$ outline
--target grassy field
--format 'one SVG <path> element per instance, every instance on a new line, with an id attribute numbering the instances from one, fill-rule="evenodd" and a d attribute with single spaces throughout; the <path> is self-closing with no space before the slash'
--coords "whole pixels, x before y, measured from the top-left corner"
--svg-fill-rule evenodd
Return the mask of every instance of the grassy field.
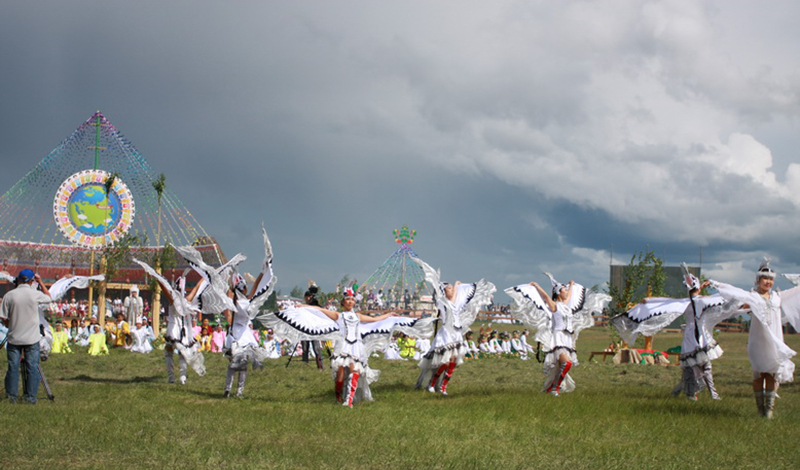
<path id="1" fill-rule="evenodd" d="M 415 363 L 372 360 L 371 367 L 382 370 L 381 380 L 372 387 L 376 402 L 357 405 L 353 411 L 334 404 L 331 374 L 299 362 L 269 361 L 264 370 L 249 373 L 245 399 L 221 399 L 226 363 L 220 355 L 206 355 L 208 374 L 201 378 L 191 372 L 186 386 L 166 384 L 162 352 L 146 356 L 115 350 L 107 357 L 90 357 L 78 348 L 75 354 L 54 356 L 43 365 L 57 399 L 52 403 L 42 398 L 36 407 L 0 402 L 1 469 L 52 469 L 103 468 L 126 469 L 194 468 L 231 469 L 274 468 L 454 469 L 491 468 L 564 468 L 575 469 L 636 468 L 682 469 L 797 468 L 800 461 L 800 395 L 794 383 L 781 387 L 774 421 L 758 418 L 750 386 L 751 375 L 746 355 L 746 334 L 730 333 L 718 337 L 726 355 L 714 363 L 715 378 L 723 401 L 711 401 L 706 391 L 697 404 L 667 394 L 679 379 L 679 367 L 587 363 L 589 351 L 601 350 L 610 342 L 606 330 L 592 329 L 582 333 L 578 346 L 582 365 L 572 370 L 579 388 L 558 398 L 540 393 L 542 368 L 537 362 L 502 358 L 468 361 L 456 371 L 447 397 L 412 390 L 418 371 Z M 660 334 L 654 344 L 661 350 L 681 343 L 678 334 Z M 790 346 L 800 351 L 800 335 L 786 337 Z"/>

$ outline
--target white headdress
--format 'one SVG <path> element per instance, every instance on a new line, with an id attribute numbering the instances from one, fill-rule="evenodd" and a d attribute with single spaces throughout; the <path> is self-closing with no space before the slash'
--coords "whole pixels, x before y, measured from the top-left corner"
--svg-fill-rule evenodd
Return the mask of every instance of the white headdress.
<path id="1" fill-rule="evenodd" d="M 543 273 L 548 276 L 551 282 L 552 291 L 551 291 L 553 296 L 555 296 L 559 294 L 562 289 L 566 288 L 568 287 L 564 284 L 558 282 L 551 273 L 547 272 Z"/>
<path id="2" fill-rule="evenodd" d="M 247 290 L 247 283 L 244 277 L 238 273 L 234 273 L 232 281 L 235 289 L 245 294 Z"/>
<path id="3" fill-rule="evenodd" d="M 686 287 L 690 291 L 697 289 L 700 289 L 701 285 L 700 280 L 695 276 L 689 272 L 689 269 L 686 263 L 681 263 L 681 267 L 683 272 L 683 276 L 684 278 L 683 282 Z"/>
<path id="4" fill-rule="evenodd" d="M 756 285 L 758 285 L 759 280 L 762 278 L 766 278 L 775 279 L 775 272 L 770 268 L 769 264 L 771 259 L 765 256 L 764 260 L 759 267 L 756 277 Z"/>
<path id="5" fill-rule="evenodd" d="M 184 295 L 185 291 L 185 288 L 186 278 L 183 276 L 179 276 L 178 278 L 174 280 L 173 284 L 173 288 L 177 291 Z"/>

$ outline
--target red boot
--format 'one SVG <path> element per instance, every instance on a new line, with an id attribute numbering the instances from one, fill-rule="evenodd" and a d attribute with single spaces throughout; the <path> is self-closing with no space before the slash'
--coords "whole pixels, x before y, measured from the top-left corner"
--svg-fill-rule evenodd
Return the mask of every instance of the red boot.
<path id="1" fill-rule="evenodd" d="M 352 408 L 355 395 L 359 380 L 360 374 L 356 372 L 351 373 L 350 380 L 348 384 L 347 401 L 342 405 Z"/>
<path id="2" fill-rule="evenodd" d="M 448 364 L 442 364 L 435 373 L 434 373 L 429 386 L 428 391 L 434 394 L 436 390 L 435 388 L 441 374 L 444 373 L 448 366 Z"/>
<path id="3" fill-rule="evenodd" d="M 573 363 L 571 362 L 567 362 L 562 365 L 560 374 L 557 380 L 557 383 L 553 391 L 554 396 L 558 396 L 560 392 L 560 388 L 563 381 L 566 376 L 571 368 Z"/>
<path id="4" fill-rule="evenodd" d="M 344 381 L 337 381 L 339 380 L 335 381 L 335 394 L 337 403 L 341 403 L 343 402 L 343 398 L 342 394 L 344 386 Z"/>
<path id="5" fill-rule="evenodd" d="M 443 381 L 441 388 L 441 392 L 443 395 L 447 395 L 447 385 L 453 374 L 454 370 L 456 366 L 455 362 L 450 362 L 445 375 Z"/>

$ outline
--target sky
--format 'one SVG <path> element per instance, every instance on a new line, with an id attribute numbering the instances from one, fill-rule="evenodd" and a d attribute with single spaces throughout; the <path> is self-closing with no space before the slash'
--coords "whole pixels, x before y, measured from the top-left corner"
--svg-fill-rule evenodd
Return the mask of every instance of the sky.
<path id="1" fill-rule="evenodd" d="M 543 271 L 590 286 L 607 283 L 610 262 L 626 264 L 634 254 L 651 249 L 669 265 L 701 263 L 706 276 L 745 287 L 765 255 L 778 272 L 800 272 L 799 219 L 800 191 L 800 27 L 800 3 L 793 1 L 461 1 L 406 2 L 342 1 L 20 1 L 0 2 L 0 187 L 5 192 L 97 110 L 101 110 L 149 162 L 229 256 L 241 251 L 250 257 L 244 269 L 257 272 L 263 253 L 259 226 L 263 220 L 272 241 L 278 285 L 284 294 L 311 278 L 328 291 L 345 275 L 363 281 L 398 248 L 391 232 L 405 224 L 418 232 L 412 248 L 447 280 L 469 282 L 485 277 L 501 289 L 533 280 L 546 283 Z"/>

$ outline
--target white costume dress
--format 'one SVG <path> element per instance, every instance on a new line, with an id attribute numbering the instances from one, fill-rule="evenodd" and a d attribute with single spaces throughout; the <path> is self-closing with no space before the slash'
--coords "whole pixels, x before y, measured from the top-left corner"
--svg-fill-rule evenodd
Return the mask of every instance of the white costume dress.
<path id="1" fill-rule="evenodd" d="M 444 284 L 440 280 L 440 273 L 418 258 L 412 258 L 423 270 L 427 282 L 434 288 L 434 301 L 437 306 L 440 324 L 430 348 L 423 356 L 418 365 L 421 370 L 415 388 L 420 389 L 428 382 L 428 375 L 437 379 L 437 383 L 430 385 L 439 390 L 442 383 L 447 380 L 445 374 L 436 375 L 442 366 L 448 364 L 454 359 L 456 365 L 462 364 L 467 349 L 462 336 L 474 321 L 480 309 L 489 304 L 496 289 L 493 284 L 482 279 L 476 283 L 468 284 L 459 284 L 453 302 L 445 296 Z"/>
<path id="2" fill-rule="evenodd" d="M 396 342 L 390 341 L 384 350 L 384 359 L 389 360 L 407 360 L 400 356 L 400 351 L 398 346 Z"/>
<path id="3" fill-rule="evenodd" d="M 521 360 L 528 360 L 527 354 L 528 350 L 523 346 L 523 342 L 518 338 L 512 338 L 511 343 L 512 353 L 518 353 Z"/>
<path id="4" fill-rule="evenodd" d="M 197 312 L 186 299 L 184 292 L 184 278 L 178 278 L 175 288 L 162 276 L 146 263 L 134 258 L 132 260 L 141 266 L 147 274 L 154 278 L 165 292 L 169 294 L 173 304 L 166 307 L 167 325 L 165 336 L 165 346 L 164 350 L 165 362 L 169 383 L 174 383 L 174 365 L 173 356 L 176 350 L 179 354 L 179 362 L 180 381 L 183 385 L 186 380 L 187 365 L 191 366 L 196 373 L 202 377 L 206 371 L 203 354 L 199 352 L 199 344 L 194 340 L 191 323 L 191 317 Z"/>
<path id="5" fill-rule="evenodd" d="M 76 337 L 76 341 L 79 346 L 85 347 L 89 347 L 89 338 L 90 334 L 89 327 L 85 326 L 78 327 L 78 332 Z"/>
<path id="6" fill-rule="evenodd" d="M 230 369 L 239 371 L 246 370 L 248 362 L 251 362 L 253 368 L 263 368 L 262 362 L 267 359 L 269 355 L 266 350 L 259 345 L 250 326 L 251 319 L 248 313 L 249 299 L 241 298 L 235 302 L 236 310 L 232 312 L 232 323 L 226 336 L 225 344 L 223 352 L 231 358 Z"/>
<path id="7" fill-rule="evenodd" d="M 504 290 L 514 301 L 511 311 L 512 316 L 536 331 L 535 338 L 544 347 L 545 357 L 543 362 L 544 384 L 542 391 L 547 391 L 549 387 L 558 381 L 560 371 L 558 359 L 561 354 L 566 354 L 574 366 L 578 365 L 575 345 L 580 331 L 594 325 L 593 312 L 601 312 L 611 299 L 608 295 L 590 291 L 575 282 L 572 286 L 568 304 L 556 302 L 556 312 L 551 312 L 546 301 L 541 296 L 536 288 L 527 283 Z M 561 392 L 571 392 L 576 387 L 573 380 L 568 373 L 564 378 L 560 388 Z"/>
<path id="8" fill-rule="evenodd" d="M 781 308 L 782 302 L 794 304 L 800 300 L 800 286 L 781 292 L 772 290 L 768 300 L 755 291 L 747 291 L 727 284 L 712 281 L 712 285 L 718 289 L 720 295 L 727 299 L 733 299 L 749 305 L 752 316 L 748 344 L 748 355 L 755 378 L 762 373 L 773 374 L 777 382 L 782 383 L 792 382 L 795 366 L 791 359 L 796 353 L 784 343 L 783 338 Z"/>
<path id="9" fill-rule="evenodd" d="M 131 325 L 135 325 L 136 319 L 142 315 L 143 309 L 143 301 L 142 297 L 138 296 L 138 288 L 137 291 L 137 296 L 130 295 L 125 298 L 123 304 L 123 310 L 126 317 L 127 322 Z"/>
<path id="10" fill-rule="evenodd" d="M 278 339 L 274 337 L 270 339 L 269 337 L 265 338 L 263 346 L 266 352 L 268 359 L 279 359 L 281 356 L 281 352 L 280 343 Z"/>
<path id="11" fill-rule="evenodd" d="M 153 350 L 151 343 L 150 333 L 146 327 L 140 327 L 131 330 L 131 335 L 133 340 L 133 344 L 131 348 L 131 352 L 147 354 Z"/>
<path id="12" fill-rule="evenodd" d="M 300 341 L 334 341 L 334 347 L 331 359 L 331 371 L 334 382 L 339 367 L 345 367 L 348 374 L 358 373 L 362 379 L 358 381 L 353 402 L 373 400 L 370 385 L 378 380 L 380 371 L 369 368 L 368 357 L 372 352 L 384 349 L 391 340 L 392 334 L 397 331 L 416 337 L 430 337 L 433 329 L 433 318 L 418 319 L 403 317 L 390 317 L 376 322 L 362 323 L 355 312 L 340 312 L 337 322 L 332 320 L 315 307 L 294 307 L 276 312 L 263 312 L 256 319 L 266 326 L 273 329 L 276 335 L 287 339 L 290 343 L 295 344 Z"/>
<path id="13" fill-rule="evenodd" d="M 364 347 L 359 330 L 361 323 L 357 314 L 352 311 L 339 312 L 339 316 L 336 322 L 340 331 L 342 332 L 342 337 L 334 343 L 333 353 L 331 357 L 331 369 L 335 371 L 340 367 L 350 367 L 351 363 L 355 368 L 349 372 L 363 373 L 368 362 Z"/>
<path id="14" fill-rule="evenodd" d="M 262 233 L 265 255 L 260 276 L 250 299 L 240 293 L 240 289 L 246 292 L 246 285 L 234 287 L 233 299 L 228 298 L 228 282 L 236 266 L 247 258 L 239 253 L 230 261 L 219 268 L 212 268 L 204 262 L 200 253 L 192 247 L 183 247 L 176 249 L 203 278 L 207 285 L 201 286 L 205 289 L 197 296 L 204 313 L 221 313 L 226 310 L 230 311 L 232 319 L 223 349 L 224 355 L 231 360 L 226 373 L 225 397 L 231 392 L 234 375 L 239 374 L 237 396 L 242 396 L 246 378 L 248 361 L 255 367 L 263 368 L 262 362 L 269 357 L 268 352 L 260 346 L 250 326 L 251 321 L 257 314 L 272 292 L 277 281 L 272 268 L 273 257 L 271 244 L 262 222 Z"/>

